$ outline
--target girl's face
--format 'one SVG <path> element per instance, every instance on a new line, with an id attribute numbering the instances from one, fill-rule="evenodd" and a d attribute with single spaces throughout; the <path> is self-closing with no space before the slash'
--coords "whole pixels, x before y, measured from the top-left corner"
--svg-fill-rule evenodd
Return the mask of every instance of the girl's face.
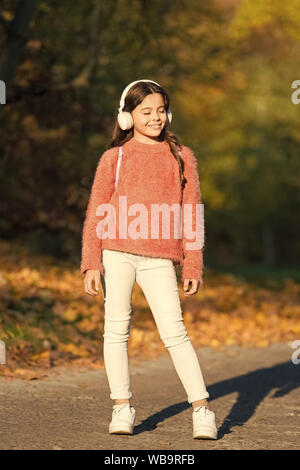
<path id="1" fill-rule="evenodd" d="M 167 112 L 164 102 L 162 94 L 158 93 L 152 93 L 147 95 L 144 99 L 131 113 L 133 121 L 134 129 L 134 136 L 140 134 L 147 137 L 154 138 L 159 136 L 165 125 L 167 118 Z"/>

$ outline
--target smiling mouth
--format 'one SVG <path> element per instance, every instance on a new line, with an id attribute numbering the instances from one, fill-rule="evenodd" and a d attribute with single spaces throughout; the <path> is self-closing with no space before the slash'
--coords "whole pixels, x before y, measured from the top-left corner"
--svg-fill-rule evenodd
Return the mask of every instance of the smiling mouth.
<path id="1" fill-rule="evenodd" d="M 153 125 L 148 127 L 156 128 L 157 128 L 157 129 L 161 127 L 161 125 Z"/>

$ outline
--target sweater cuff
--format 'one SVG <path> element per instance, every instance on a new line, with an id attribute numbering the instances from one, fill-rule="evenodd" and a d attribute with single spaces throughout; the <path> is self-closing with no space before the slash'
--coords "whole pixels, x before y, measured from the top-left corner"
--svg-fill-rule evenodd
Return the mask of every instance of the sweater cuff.
<path id="1" fill-rule="evenodd" d="M 100 262 L 96 262 L 92 263 L 88 264 L 90 265 L 85 265 L 81 264 L 80 269 L 80 273 L 81 271 L 82 276 L 85 276 L 86 271 L 91 269 L 95 270 L 99 270 L 101 274 L 105 275 L 104 274 L 104 267 L 102 263 Z"/>
<path id="2" fill-rule="evenodd" d="M 191 251 L 187 252 L 185 258 L 183 262 L 182 275 L 182 282 L 186 279 L 195 279 L 201 282 L 202 282 L 203 278 L 203 256 L 202 249 L 199 253 L 199 251 L 195 252 Z"/>

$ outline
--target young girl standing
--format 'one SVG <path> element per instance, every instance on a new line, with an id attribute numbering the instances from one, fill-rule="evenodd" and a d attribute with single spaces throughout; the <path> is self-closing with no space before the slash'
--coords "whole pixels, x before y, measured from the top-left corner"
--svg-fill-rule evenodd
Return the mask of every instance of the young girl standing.
<path id="1" fill-rule="evenodd" d="M 84 277 L 85 292 L 97 296 L 101 281 L 105 310 L 103 356 L 111 393 L 110 398 L 115 401 L 109 429 L 110 434 L 133 434 L 136 411 L 130 403 L 131 397 L 128 360 L 128 341 L 132 310 L 131 299 L 135 280 L 142 289 L 152 311 L 161 339 L 171 355 L 175 368 L 187 394 L 187 401 L 193 405 L 193 439 L 218 439 L 214 412 L 210 410 L 207 401 L 209 394 L 206 389 L 197 355 L 188 336 L 183 320 L 174 264 L 182 265 L 182 280 L 186 296 L 195 294 L 202 283 L 204 222 L 199 229 L 197 214 L 200 205 L 200 188 L 196 158 L 190 148 L 179 144 L 178 138 L 166 128 L 172 119 L 167 92 L 157 83 L 151 80 L 138 80 L 129 84 L 122 93 L 118 117 L 115 124 L 111 147 L 103 153 L 98 164 L 87 209 L 82 236 L 82 257 L 80 270 Z M 188 230 L 188 225 L 197 236 L 202 230 L 202 244 L 191 242 Z M 159 213 L 155 212 L 159 207 L 164 208 L 162 230 Z M 169 226 L 165 227 L 165 212 L 169 215 Z M 100 216 L 107 213 L 108 217 L 100 222 Z M 182 211 L 177 219 L 175 215 L 177 208 Z"/>

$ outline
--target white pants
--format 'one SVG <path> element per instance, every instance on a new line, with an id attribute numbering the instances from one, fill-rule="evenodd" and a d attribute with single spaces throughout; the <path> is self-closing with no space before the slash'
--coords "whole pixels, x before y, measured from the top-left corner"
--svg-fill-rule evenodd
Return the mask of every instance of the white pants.
<path id="1" fill-rule="evenodd" d="M 103 356 L 112 399 L 118 399 L 131 398 L 128 357 L 128 343 L 132 308 L 131 301 L 133 288 L 136 280 L 143 291 L 154 317 L 160 336 L 172 359 L 177 373 L 187 394 L 187 399 L 189 403 L 209 397 L 204 382 L 198 358 L 189 338 L 183 321 L 175 268 L 171 259 L 149 257 L 113 250 L 103 249 L 102 258 L 105 274 L 101 276 L 101 280 L 105 311 L 104 322 L 104 331 Z"/>

